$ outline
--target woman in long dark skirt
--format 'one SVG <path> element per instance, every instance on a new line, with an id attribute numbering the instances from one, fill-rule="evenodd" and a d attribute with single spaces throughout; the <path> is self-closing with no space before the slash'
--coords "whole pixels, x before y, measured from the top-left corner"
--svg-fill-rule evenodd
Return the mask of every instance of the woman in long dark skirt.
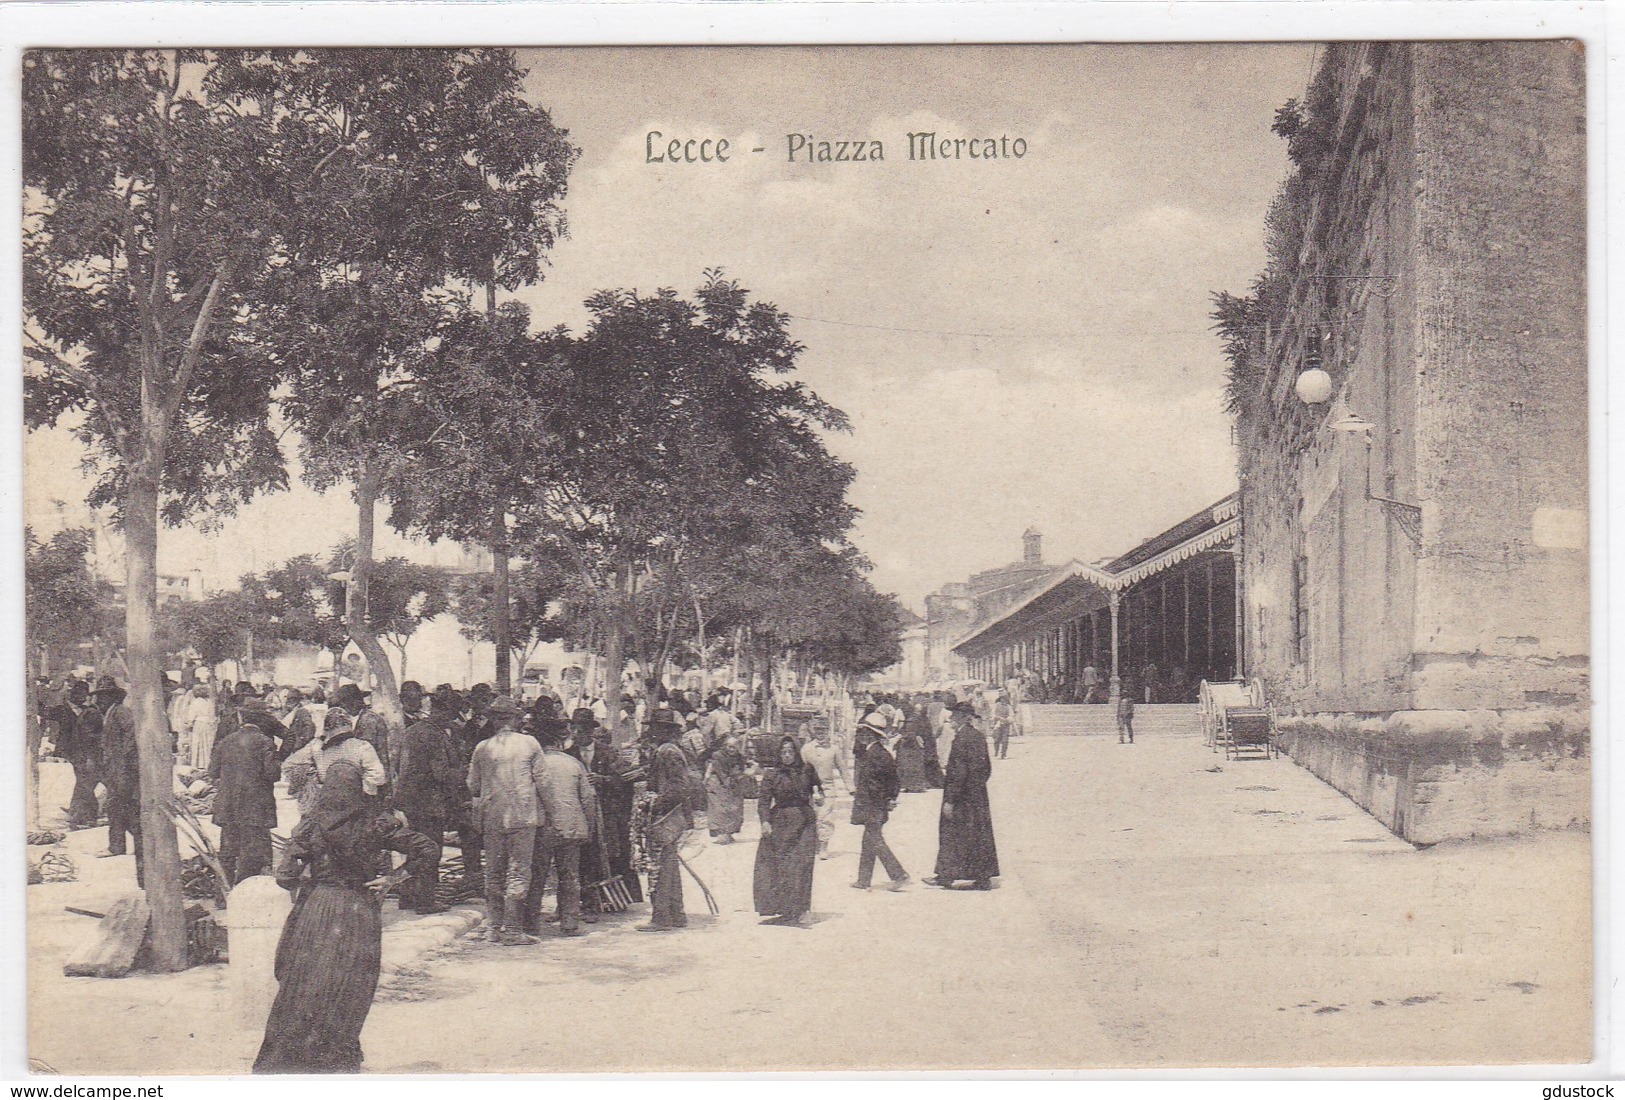
<path id="1" fill-rule="evenodd" d="M 360 1038 L 379 980 L 381 948 L 380 896 L 370 888 L 432 870 L 438 851 L 429 839 L 402 826 L 363 793 L 361 770 L 346 761 L 329 767 L 314 810 L 300 821 L 275 872 L 279 883 L 295 893 L 295 902 L 278 946 L 274 970 L 280 986 L 253 1069 L 256 1073 L 356 1073 L 362 1066 Z M 387 848 L 409 857 L 400 872 L 376 878 L 382 852 Z"/>
<path id="2" fill-rule="evenodd" d="M 922 793 L 929 789 L 924 741 L 924 714 L 915 709 L 909 707 L 895 752 L 901 790 L 910 793 Z"/>
<path id="3" fill-rule="evenodd" d="M 924 768 L 927 789 L 942 789 L 944 782 L 943 770 L 937 746 L 937 729 L 933 720 L 929 697 L 921 696 L 914 700 L 910 721 L 918 724 L 924 755 Z"/>
<path id="4" fill-rule="evenodd" d="M 756 912 L 770 918 L 762 923 L 807 927 L 810 921 L 812 883 L 818 844 L 815 806 L 822 803 L 825 794 L 815 769 L 803 761 L 794 739 L 786 736 L 780 743 L 777 765 L 765 775 L 757 801 L 762 833 L 755 863 L 753 890 Z"/>
<path id="5" fill-rule="evenodd" d="M 1000 874 L 987 789 L 991 768 L 986 736 L 976 724 L 974 710 L 968 703 L 955 703 L 952 708 L 955 732 L 947 763 L 939 822 L 939 847 L 934 876 L 923 880 L 930 886 L 952 887 L 958 881 L 970 881 L 975 889 L 992 890 L 992 879 Z"/>

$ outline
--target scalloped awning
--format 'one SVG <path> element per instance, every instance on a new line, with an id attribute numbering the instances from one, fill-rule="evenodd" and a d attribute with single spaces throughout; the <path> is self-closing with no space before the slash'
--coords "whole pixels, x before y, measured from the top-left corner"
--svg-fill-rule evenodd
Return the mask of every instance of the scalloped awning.
<path id="1" fill-rule="evenodd" d="M 1154 557 L 1120 573 L 1110 573 L 1097 567 L 1074 560 L 1060 569 L 1025 598 L 995 618 L 982 624 L 952 647 L 955 652 L 960 652 L 992 634 L 1008 632 L 1027 610 L 1060 587 L 1079 579 L 1106 593 L 1119 593 L 1148 578 L 1204 552 L 1216 549 L 1234 540 L 1240 532 L 1241 522 L 1236 508 L 1222 505 L 1213 512 L 1215 520 L 1223 519 L 1217 525 L 1190 538 Z"/>

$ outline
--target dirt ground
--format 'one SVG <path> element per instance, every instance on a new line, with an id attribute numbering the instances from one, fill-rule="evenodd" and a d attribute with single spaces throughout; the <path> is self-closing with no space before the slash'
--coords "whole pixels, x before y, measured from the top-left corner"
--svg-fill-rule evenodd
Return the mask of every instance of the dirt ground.
<path id="1" fill-rule="evenodd" d="M 515 949 L 466 941 L 379 997 L 362 1038 L 369 1072 L 905 1069 L 1579 1063 L 1591 1057 L 1590 841 L 1582 832 L 1415 850 L 1288 759 L 1226 763 L 1193 737 L 1167 736 L 1124 747 L 1104 738 L 1018 738 L 990 788 L 1004 874 L 994 892 L 852 890 L 860 830 L 843 823 L 815 881 L 813 928 L 762 927 L 749 909 L 756 832 L 750 803 L 741 843 L 721 847 L 693 837 L 689 859 L 721 903 L 713 918 L 691 880 L 685 883 L 691 929 L 667 935 L 636 934 L 647 907 L 592 927 L 586 937 Z M 30 888 L 31 1056 L 66 1073 L 242 1073 L 259 1038 L 231 1029 L 222 967 L 111 982 L 60 976 L 75 930 L 58 916 L 69 885 Z M 906 794 L 887 836 L 915 878 L 931 873 L 939 795 Z M 73 847 L 97 847 L 100 830 L 73 835 Z"/>

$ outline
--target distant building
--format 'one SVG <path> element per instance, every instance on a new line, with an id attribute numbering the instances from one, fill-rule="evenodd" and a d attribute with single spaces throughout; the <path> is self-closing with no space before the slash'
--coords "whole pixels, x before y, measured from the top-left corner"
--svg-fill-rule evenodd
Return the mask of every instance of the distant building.
<path id="1" fill-rule="evenodd" d="M 952 652 L 971 678 L 1000 683 L 1020 668 L 1043 680 L 1042 697 L 1051 702 L 1085 702 L 1085 669 L 1093 668 L 1101 679 L 1094 701 L 1103 702 L 1124 689 L 1159 702 L 1193 701 L 1201 679 L 1230 679 L 1236 675 L 1237 633 L 1234 549 L 1241 527 L 1236 496 L 1231 495 L 1183 520 L 1118 557 L 1098 563 L 1073 562 L 1037 569 L 1037 554 L 1024 556 L 1025 571 L 999 570 L 1012 579 L 971 597 L 974 617 L 952 643 Z"/>
<path id="2" fill-rule="evenodd" d="M 1023 558 L 1004 566 L 976 573 L 964 582 L 951 583 L 926 597 L 926 662 L 928 678 L 932 680 L 953 680 L 967 675 L 965 661 L 953 651 L 954 645 L 979 621 L 1016 602 L 1037 581 L 1054 570 L 1043 561 L 1042 536 L 1036 529 L 1028 528 L 1022 536 Z"/>
<path id="3" fill-rule="evenodd" d="M 1279 709 L 1290 754 L 1408 840 L 1420 843 L 1588 823 L 1590 720 L 1584 54 L 1567 41 L 1332 43 L 1310 91 L 1308 127 L 1296 139 L 1300 170 L 1271 219 L 1277 252 L 1231 351 L 1246 535 L 1243 582 L 1248 670 L 1261 678 Z M 1328 402 L 1307 405 L 1294 389 L 1310 369 L 1314 388 L 1330 389 Z"/>
<path id="4" fill-rule="evenodd" d="M 909 690 L 921 688 L 929 681 L 928 646 L 928 630 L 926 620 L 905 608 L 900 608 L 903 628 L 899 638 L 903 655 L 898 663 L 890 668 L 872 677 L 875 682 L 888 688 Z"/>
<path id="5" fill-rule="evenodd" d="M 201 569 L 195 569 L 186 573 L 178 574 L 159 574 L 157 578 L 157 600 L 159 605 L 176 602 L 203 601 L 207 596 Z"/>

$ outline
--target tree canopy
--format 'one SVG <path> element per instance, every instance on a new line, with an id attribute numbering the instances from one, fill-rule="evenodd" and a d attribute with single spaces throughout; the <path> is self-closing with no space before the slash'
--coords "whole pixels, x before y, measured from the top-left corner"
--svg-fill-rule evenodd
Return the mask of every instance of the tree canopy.
<path id="1" fill-rule="evenodd" d="M 108 615 L 113 599 L 113 588 L 91 570 L 90 553 L 95 534 L 88 528 L 66 528 L 41 543 L 31 527 L 25 527 L 25 602 L 26 632 L 31 646 L 51 648 L 73 646 L 88 642 L 108 625 Z"/>

